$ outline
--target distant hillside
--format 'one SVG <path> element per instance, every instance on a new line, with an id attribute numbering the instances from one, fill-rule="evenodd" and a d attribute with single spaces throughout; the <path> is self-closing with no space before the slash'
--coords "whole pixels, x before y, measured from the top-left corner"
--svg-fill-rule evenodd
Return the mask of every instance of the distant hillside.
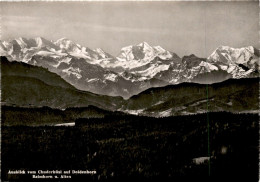
<path id="1" fill-rule="evenodd" d="M 7 77 L 5 76 L 12 77 L 24 77 L 29 78 L 36 79 L 45 83 L 51 86 L 57 86 L 65 88 L 74 89 L 76 88 L 74 87 L 61 78 L 59 75 L 49 72 L 48 69 L 41 67 L 32 66 L 28 64 L 20 62 L 12 61 L 14 62 L 9 62 L 6 57 L 1 57 L 1 71 L 2 77 Z"/>
<path id="2" fill-rule="evenodd" d="M 130 98 L 127 103 L 123 110 L 127 110 L 133 113 L 135 112 L 140 114 L 158 116 L 167 116 L 171 115 L 195 113 L 201 112 L 212 111 L 228 111 L 235 112 L 250 111 L 254 111 L 259 109 L 259 78 L 250 78 L 246 79 L 232 79 L 219 83 L 207 85 L 192 83 L 185 83 L 163 87 L 151 88 L 141 93 Z"/>
<path id="3" fill-rule="evenodd" d="M 13 105 L 27 107 L 37 107 L 46 106 L 54 108 L 81 107 L 86 107 L 90 105 L 109 110 L 116 110 L 118 105 L 124 100 L 120 97 L 112 97 L 99 95 L 84 91 L 80 91 L 76 89 L 72 86 L 66 82 L 59 76 L 54 73 L 49 72 L 47 69 L 39 67 L 29 65 L 24 63 L 14 62 L 9 62 L 5 57 L 1 57 L 1 79 L 2 98 L 1 102 L 5 105 Z"/>

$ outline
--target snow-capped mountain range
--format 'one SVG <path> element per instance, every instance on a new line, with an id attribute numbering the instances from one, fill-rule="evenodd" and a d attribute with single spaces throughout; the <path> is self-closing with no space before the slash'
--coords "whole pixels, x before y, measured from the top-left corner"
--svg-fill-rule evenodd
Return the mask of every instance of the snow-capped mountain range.
<path id="1" fill-rule="evenodd" d="M 125 99 L 139 93 L 151 87 L 156 87 L 185 82 L 208 83 L 219 82 L 231 78 L 242 78 L 258 76 L 259 66 L 259 50 L 251 46 L 242 48 L 233 48 L 226 46 L 220 46 L 207 58 L 199 58 L 194 55 L 186 56 L 181 58 L 176 54 L 166 50 L 159 46 L 150 46 L 148 43 L 144 42 L 137 45 L 133 45 L 122 48 L 118 56 L 114 57 L 103 50 L 99 48 L 93 50 L 75 43 L 69 39 L 63 38 L 56 41 L 50 41 L 39 37 L 32 39 L 20 38 L 9 41 L 0 41 L 0 55 L 5 56 L 11 61 L 15 60 L 27 63 L 32 65 L 45 67 L 50 71 L 59 75 L 68 82 L 77 88 L 95 93 L 113 96 L 123 96 Z"/>

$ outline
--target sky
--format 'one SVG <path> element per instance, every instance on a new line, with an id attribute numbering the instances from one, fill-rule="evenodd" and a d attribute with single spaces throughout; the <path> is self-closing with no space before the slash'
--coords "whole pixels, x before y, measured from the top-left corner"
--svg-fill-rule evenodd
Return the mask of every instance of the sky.
<path id="1" fill-rule="evenodd" d="M 43 37 L 49 40 L 56 40 L 65 37 L 79 44 L 93 49 L 100 48 L 115 56 L 119 54 L 121 48 L 130 45 L 135 45 L 145 41 L 154 46 L 159 45 L 165 49 L 176 53 L 180 56 L 194 54 L 200 57 L 207 57 L 219 46 L 224 45 L 238 48 L 251 45 L 259 48 L 259 6 L 257 1 L 251 2 L 240 2 L 236 1 L 230 2 L 201 2 L 197 1 L 193 2 L 155 2 L 132 1 L 130 2 L 106 2 L 101 2 L 0 2 L 0 8 L 1 17 L 0 21 L 1 33 L 1 40 L 8 40 L 20 37 L 30 38 L 39 37 Z"/>

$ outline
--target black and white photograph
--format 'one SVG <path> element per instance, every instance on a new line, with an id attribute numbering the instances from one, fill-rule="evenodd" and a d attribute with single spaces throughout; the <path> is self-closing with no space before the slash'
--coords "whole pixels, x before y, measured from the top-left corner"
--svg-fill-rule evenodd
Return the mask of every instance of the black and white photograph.
<path id="1" fill-rule="evenodd" d="M 89 1 L 0 1 L 0 54 L 1 86 L 1 182 L 56 181 L 153 181 L 176 181 L 186 179 L 237 179 L 246 178 L 251 182 L 259 180 L 259 73 L 260 69 L 259 22 L 259 1 L 146 1 L 128 1 L 95 0 Z"/>

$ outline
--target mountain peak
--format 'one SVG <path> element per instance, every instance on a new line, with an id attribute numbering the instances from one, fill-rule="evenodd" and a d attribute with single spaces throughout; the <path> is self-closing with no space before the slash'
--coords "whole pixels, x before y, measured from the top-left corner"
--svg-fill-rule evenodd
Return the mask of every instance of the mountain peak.
<path id="1" fill-rule="evenodd" d="M 78 50 L 81 46 L 77 44 L 76 44 L 72 41 L 69 39 L 65 37 L 60 39 L 59 39 L 55 42 L 54 43 L 54 44 L 62 49 L 65 49 L 69 51 L 70 53 L 71 51 L 74 52 L 75 50 L 80 51 Z"/>
<path id="2" fill-rule="evenodd" d="M 69 39 L 65 37 L 61 38 L 54 42 L 57 43 L 62 43 L 67 42 L 71 43 L 73 42 Z"/>
<path id="3" fill-rule="evenodd" d="M 59 39 L 56 41 L 54 42 L 60 44 L 66 42 L 72 43 L 73 42 L 69 39 L 65 37 L 64 37 L 60 39 Z"/>
<path id="4" fill-rule="evenodd" d="M 148 44 L 148 43 L 144 41 L 144 42 L 141 43 L 136 46 L 141 47 L 144 49 L 142 50 L 151 50 L 154 48 Z"/>
<path id="5" fill-rule="evenodd" d="M 250 68 L 252 68 L 253 62 L 257 61 L 259 55 L 253 46 L 242 47 L 240 48 L 235 48 L 227 46 L 219 46 L 208 58 L 209 61 L 215 63 L 228 65 L 231 64 L 242 64 L 247 66 Z"/>
<path id="6" fill-rule="evenodd" d="M 229 51 L 242 51 L 246 50 L 251 52 L 255 52 L 254 51 L 255 48 L 252 46 L 248 46 L 237 48 L 232 47 L 224 45 L 220 46 L 215 50 L 222 51 L 224 50 Z"/>
<path id="7" fill-rule="evenodd" d="M 141 47 L 147 46 L 151 46 L 146 42 L 145 41 L 140 43 L 139 42 L 138 46 L 143 46 Z"/>
<path id="8" fill-rule="evenodd" d="M 217 48 L 219 50 L 226 50 L 231 48 L 231 47 L 226 45 L 222 45 Z"/>

